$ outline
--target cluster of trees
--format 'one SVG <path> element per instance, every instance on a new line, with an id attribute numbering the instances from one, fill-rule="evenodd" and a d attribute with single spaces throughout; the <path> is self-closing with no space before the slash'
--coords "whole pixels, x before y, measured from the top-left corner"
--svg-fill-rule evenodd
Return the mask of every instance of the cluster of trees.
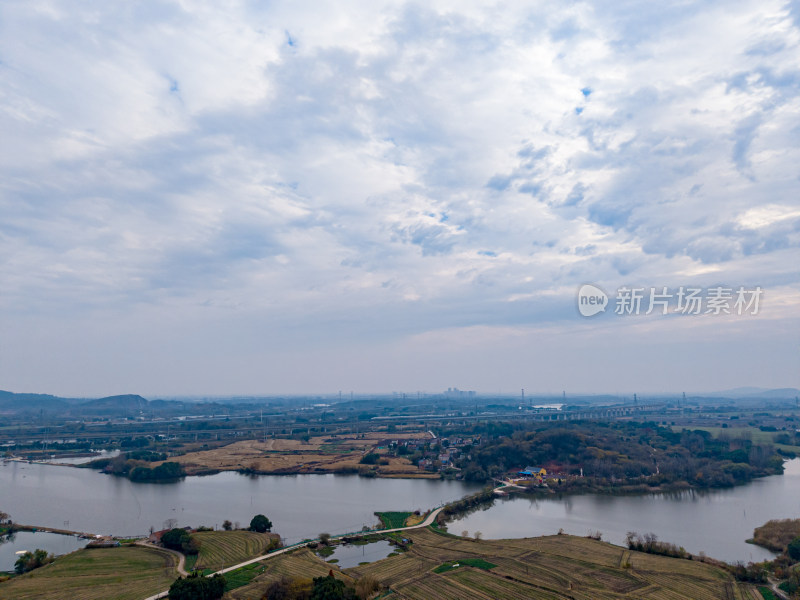
<path id="1" fill-rule="evenodd" d="M 85 467 L 101 470 L 106 473 L 129 478 L 134 481 L 171 481 L 185 476 L 185 469 L 177 462 L 165 462 L 154 468 L 149 467 L 149 463 L 166 459 L 166 454 L 145 450 L 135 450 L 130 452 L 123 453 L 115 457 L 98 459 L 86 464 Z"/>
<path id="2" fill-rule="evenodd" d="M 771 445 L 759 445 L 746 438 L 715 439 L 710 433 L 701 430 L 676 432 L 653 423 L 619 422 L 574 422 L 515 429 L 508 435 L 499 435 L 470 451 L 458 464 L 467 480 L 485 481 L 526 465 L 557 465 L 560 471 L 577 475 L 582 467 L 589 481 L 571 481 L 570 486 L 586 485 L 607 486 L 624 483 L 639 483 L 654 486 L 681 481 L 696 487 L 724 487 L 746 482 L 760 476 L 782 472 L 782 460 Z"/>
<path id="3" fill-rule="evenodd" d="M 677 558 L 692 559 L 692 555 L 687 552 L 684 548 L 668 542 L 659 541 L 657 537 L 654 533 L 648 533 L 643 536 L 633 531 L 629 531 L 626 536 L 626 543 L 629 549 L 652 554 L 655 554 Z"/>
<path id="4" fill-rule="evenodd" d="M 318 577 L 312 579 L 284 577 L 270 584 L 261 600 L 352 600 L 369 598 L 374 592 L 380 589 L 380 585 L 372 576 L 365 576 L 357 580 L 354 587 L 348 586 L 342 581 L 335 578 L 331 572 L 328 576 Z"/>
<path id="5" fill-rule="evenodd" d="M 37 549 L 33 552 L 28 551 L 18 557 L 15 563 L 15 572 L 19 574 L 25 573 L 53 562 L 55 557 L 51 554 L 48 554 L 46 550 Z"/>
<path id="6" fill-rule="evenodd" d="M 471 512 L 485 505 L 493 502 L 495 497 L 491 489 L 485 489 L 477 493 L 465 497 L 446 505 L 440 513 L 437 519 L 443 521 L 450 517 L 461 514 Z"/>
<path id="7" fill-rule="evenodd" d="M 203 577 L 198 573 L 194 573 L 185 578 L 180 578 L 173 583 L 170 587 L 168 596 L 169 600 L 218 600 L 224 595 L 226 582 L 224 576 L 217 574 L 212 577 Z"/>
<path id="8" fill-rule="evenodd" d="M 377 465 L 380 459 L 380 455 L 376 453 L 368 453 L 363 455 L 359 462 L 360 464 L 369 465 Z"/>
<path id="9" fill-rule="evenodd" d="M 161 538 L 162 545 L 168 548 L 188 554 L 197 554 L 199 551 L 199 543 L 196 538 L 192 538 L 190 534 L 186 529 L 178 528 L 173 528 L 163 534 Z"/>
<path id="10" fill-rule="evenodd" d="M 185 470 L 179 463 L 167 461 L 153 468 L 142 466 L 137 466 L 131 469 L 128 477 L 133 481 L 145 482 L 146 481 L 168 481 L 178 479 L 185 476 Z"/>

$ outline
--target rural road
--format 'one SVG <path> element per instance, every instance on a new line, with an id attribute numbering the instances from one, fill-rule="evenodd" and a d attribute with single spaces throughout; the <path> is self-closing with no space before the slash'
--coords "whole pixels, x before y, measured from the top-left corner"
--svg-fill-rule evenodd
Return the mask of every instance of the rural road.
<path id="1" fill-rule="evenodd" d="M 181 553 L 171 549 L 154 545 L 148 542 L 135 542 L 135 545 L 152 548 L 156 548 L 167 552 L 176 555 L 178 558 L 178 564 L 176 568 L 179 574 L 184 577 L 189 575 L 185 568 L 185 555 Z"/>
<path id="2" fill-rule="evenodd" d="M 215 572 L 208 575 L 210 577 L 216 574 L 224 574 L 242 567 L 268 559 L 290 551 L 306 545 L 309 541 L 304 541 L 240 563 Z M 359 534 L 364 535 L 376 533 L 389 533 L 416 529 L 426 527 L 432 524 L 438 515 L 444 507 L 438 507 L 429 514 L 424 521 L 416 525 L 389 529 L 381 529 L 359 532 Z M 146 598 L 145 600 L 158 600 L 168 597 L 168 590 L 160 593 Z M 181 554 L 181 560 L 179 564 L 179 571 L 183 577 L 187 573 L 183 570 L 184 562 L 184 558 Z M 333 536 L 330 540 L 340 540 L 341 538 L 358 534 L 346 534 L 338 536 Z"/>

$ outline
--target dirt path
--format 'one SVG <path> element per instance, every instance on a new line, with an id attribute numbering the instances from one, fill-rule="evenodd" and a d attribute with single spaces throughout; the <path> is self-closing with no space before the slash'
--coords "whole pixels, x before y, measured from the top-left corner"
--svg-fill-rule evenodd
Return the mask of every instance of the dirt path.
<path id="1" fill-rule="evenodd" d="M 144 541 L 138 541 L 134 543 L 136 545 L 148 548 L 160 550 L 178 556 L 178 564 L 176 568 L 180 576 L 185 577 L 189 574 L 185 569 L 185 555 L 181 553 L 171 549 L 159 546 L 155 546 L 154 544 Z"/>

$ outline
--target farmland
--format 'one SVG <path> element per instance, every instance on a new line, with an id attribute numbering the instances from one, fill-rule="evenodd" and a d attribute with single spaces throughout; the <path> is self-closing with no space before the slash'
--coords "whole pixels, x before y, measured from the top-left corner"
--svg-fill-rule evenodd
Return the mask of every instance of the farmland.
<path id="1" fill-rule="evenodd" d="M 307 549 L 303 548 L 259 563 L 259 567 L 263 567 L 264 571 L 255 578 L 251 583 L 230 592 L 225 596 L 226 600 L 260 600 L 268 584 L 285 576 L 293 578 L 306 578 L 321 577 L 327 575 L 332 568 L 337 573 L 337 578 L 344 580 L 348 585 L 352 585 L 353 579 L 349 576 L 338 571 L 336 567 L 324 562 Z"/>
<path id="2" fill-rule="evenodd" d="M 727 600 L 746 600 L 759 598 L 754 589 L 735 583 L 727 572 L 715 566 L 693 561 L 672 559 L 635 552 L 590 539 L 570 536 L 556 536 L 513 540 L 477 541 L 445 535 L 428 529 L 408 534 L 412 541 L 409 552 L 368 565 L 353 568 L 345 571 L 355 577 L 370 575 L 402 597 L 410 599 L 441 598 L 571 598 L 593 600 L 629 597 L 663 600 L 688 597 Z M 459 568 L 440 568 L 458 562 Z"/>
<path id="3" fill-rule="evenodd" d="M 206 531 L 193 533 L 192 537 L 200 543 L 200 551 L 194 566 L 198 569 L 210 569 L 219 570 L 225 566 L 229 566 L 266 553 L 271 541 L 279 536 L 271 534 L 264 534 L 248 531 Z"/>
<path id="4" fill-rule="evenodd" d="M 5 600 L 59 600 L 66 598 L 73 600 L 138 600 L 168 588 L 177 576 L 176 567 L 177 561 L 174 555 L 161 550 L 136 546 L 112 548 L 84 549 L 60 558 L 52 564 L 11 580 L 0 585 L 0 599 Z"/>
<path id="5" fill-rule="evenodd" d="M 324 575 L 331 569 L 337 577 L 349 584 L 365 576 L 372 576 L 394 597 L 413 600 L 469 598 L 484 599 L 546 599 L 607 600 L 632 597 L 655 600 L 668 600 L 691 597 L 712 600 L 761 600 L 756 588 L 735 582 L 728 572 L 712 564 L 640 553 L 591 539 L 564 535 L 523 539 L 480 541 L 440 533 L 429 528 L 407 533 L 412 542 L 407 552 L 372 563 L 340 571 L 335 565 L 326 564 L 305 548 L 264 561 L 246 575 L 254 578 L 245 585 L 228 593 L 225 597 L 231 600 L 258 600 L 271 582 L 284 576 L 307 578 Z"/>

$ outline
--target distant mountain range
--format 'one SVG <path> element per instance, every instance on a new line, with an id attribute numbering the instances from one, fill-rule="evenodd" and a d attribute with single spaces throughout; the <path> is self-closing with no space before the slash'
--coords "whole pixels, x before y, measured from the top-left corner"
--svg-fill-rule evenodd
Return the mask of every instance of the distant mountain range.
<path id="1" fill-rule="evenodd" d="M 132 394 L 117 395 L 100 398 L 74 398 L 34 393 L 17 393 L 0 390 L 0 413 L 26 414 L 39 413 L 58 413 L 64 415 L 132 416 L 144 413 L 207 413 L 216 406 L 221 410 L 234 405 L 262 405 L 269 401 L 269 397 L 244 398 L 240 397 L 216 398 L 212 401 L 188 398 L 150 401 L 140 395 Z M 774 400 L 791 400 L 800 397 L 800 388 L 778 388 L 740 387 L 724 391 L 695 394 L 686 394 L 689 398 L 699 401 L 713 402 L 725 399 L 733 401 Z M 570 404 L 580 405 L 595 404 L 615 404 L 632 400 L 623 396 L 597 394 L 572 396 L 567 399 Z M 647 394 L 647 401 L 672 401 L 678 394 Z M 556 396 L 550 397 L 530 395 L 527 400 L 533 402 L 561 402 L 561 398 Z"/>
<path id="2" fill-rule="evenodd" d="M 83 413 L 102 414 L 119 414 L 127 412 L 137 412 L 145 410 L 149 403 L 145 398 L 133 394 L 112 396 L 96 399 L 59 397 L 47 394 L 25 393 L 17 393 L 0 390 L 0 412 L 26 413 L 37 412 Z"/>

